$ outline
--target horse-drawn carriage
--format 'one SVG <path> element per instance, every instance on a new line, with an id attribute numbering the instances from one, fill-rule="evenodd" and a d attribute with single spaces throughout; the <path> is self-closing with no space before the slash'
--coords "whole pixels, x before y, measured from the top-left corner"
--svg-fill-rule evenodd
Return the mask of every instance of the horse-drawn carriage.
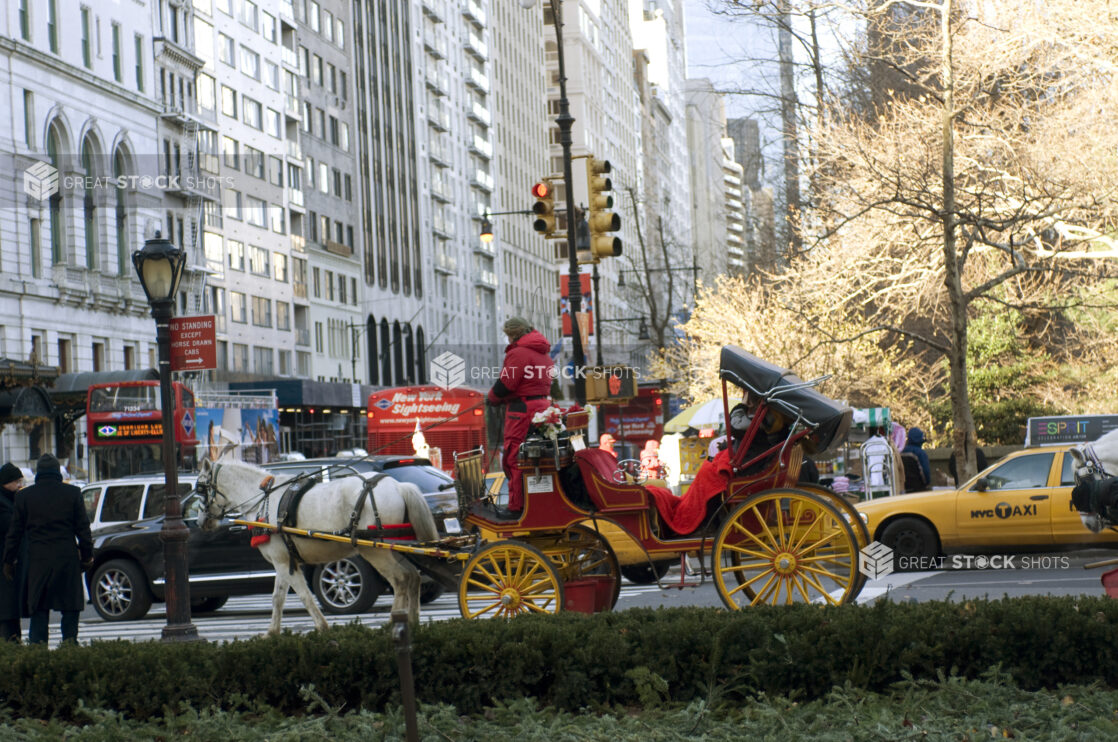
<path id="1" fill-rule="evenodd" d="M 740 391 L 749 422 L 718 457 L 706 464 L 690 490 L 681 498 L 644 481 L 600 450 L 579 447 L 579 422 L 555 437 L 532 436 L 521 446 L 520 462 L 524 479 L 525 507 L 512 521 L 486 500 L 482 451 L 456 456 L 462 534 L 441 542 L 393 541 L 383 537 L 389 525 L 406 517 L 381 484 L 372 492 L 354 483 L 332 494 L 337 504 L 316 506 L 293 527 L 279 526 L 278 503 L 269 504 L 267 493 L 235 501 L 231 489 L 251 481 L 251 474 L 226 484 L 216 470 L 204 470 L 198 480 L 212 518 L 233 511 L 260 515 L 244 522 L 296 534 L 296 547 L 262 552 L 277 565 L 277 602 L 282 575 L 308 539 L 325 538 L 338 550 L 314 558 L 336 559 L 343 550 L 359 551 L 391 581 L 407 570 L 405 557 L 454 565 L 460 610 L 466 618 L 613 608 L 620 590 L 622 566 L 661 565 L 672 560 L 698 560 L 699 568 L 685 571 L 678 586 L 698 585 L 711 576 L 724 603 L 732 609 L 763 603 L 843 603 L 855 599 L 863 584 L 858 568 L 858 552 L 869 540 L 863 523 L 848 502 L 823 487 L 796 483 L 804 454 L 821 453 L 843 441 L 852 411 L 815 391 L 819 380 L 804 382 L 787 371 L 729 345 L 722 350 L 720 365 L 725 420 L 731 420 L 732 388 Z M 406 608 L 406 584 L 395 587 L 397 608 Z M 371 527 L 377 536 L 359 538 L 359 532 Z M 308 594 L 304 599 L 313 616 L 316 612 Z M 387 572 L 380 564 L 392 557 Z"/>

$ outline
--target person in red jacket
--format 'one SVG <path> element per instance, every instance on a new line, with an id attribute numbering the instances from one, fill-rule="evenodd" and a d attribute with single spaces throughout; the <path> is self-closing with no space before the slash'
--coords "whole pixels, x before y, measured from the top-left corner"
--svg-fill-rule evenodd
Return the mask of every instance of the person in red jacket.
<path id="1" fill-rule="evenodd" d="M 517 460 L 520 446 L 527 437 L 533 416 L 551 405 L 549 394 L 555 373 L 554 364 L 549 354 L 550 345 L 547 339 L 522 318 L 514 317 L 504 323 L 503 330 L 508 339 L 503 365 L 498 379 L 488 393 L 487 401 L 491 406 L 505 405 L 504 444 L 502 467 L 507 477 L 509 493 L 508 516 L 519 516 L 524 504 L 523 485 Z"/>

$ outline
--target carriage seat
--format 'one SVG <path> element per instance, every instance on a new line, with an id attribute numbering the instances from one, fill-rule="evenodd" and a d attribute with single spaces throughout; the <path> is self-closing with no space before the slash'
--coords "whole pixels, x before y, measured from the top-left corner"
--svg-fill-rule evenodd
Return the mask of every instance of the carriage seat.
<path id="1" fill-rule="evenodd" d="M 594 447 L 575 452 L 575 459 L 587 494 L 594 507 L 601 513 L 646 512 L 654 518 L 653 527 L 657 529 L 657 524 L 667 525 L 670 521 L 665 520 L 679 500 L 669 489 L 646 483 L 642 484 L 629 482 L 619 483 L 613 480 L 617 467 L 617 460 L 610 454 Z"/>

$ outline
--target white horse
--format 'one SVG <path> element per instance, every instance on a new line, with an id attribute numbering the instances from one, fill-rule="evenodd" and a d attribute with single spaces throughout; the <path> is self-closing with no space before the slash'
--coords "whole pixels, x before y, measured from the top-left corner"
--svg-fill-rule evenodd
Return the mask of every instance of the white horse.
<path id="1" fill-rule="evenodd" d="M 268 541 L 258 547 L 260 552 L 276 569 L 270 634 L 279 634 L 284 602 L 289 588 L 294 589 L 313 619 L 317 629 L 324 630 L 328 625 L 307 584 L 301 568 L 302 564 L 324 564 L 358 554 L 392 585 L 394 593 L 393 610 L 405 609 L 411 623 L 418 623 L 420 576 L 414 565 L 399 553 L 386 549 L 308 537 L 292 536 L 298 554 L 293 558 L 280 534 L 276 531 Z M 242 461 L 204 460 L 195 488 L 202 494 L 205 509 L 201 528 L 214 529 L 222 518 L 234 513 L 245 519 L 276 525 L 284 484 L 295 477 L 274 478 L 265 470 Z M 369 526 L 392 525 L 410 522 L 419 542 L 438 539 L 435 521 L 418 487 L 384 477 L 378 480 L 357 517 L 355 531 L 359 539 Z M 303 496 L 297 507 L 295 527 L 304 530 L 331 533 L 347 532 L 367 480 L 361 476 L 348 476 L 312 486 Z"/>
<path id="2" fill-rule="evenodd" d="M 1097 478 L 1118 476 L 1118 428 L 1104 435 L 1092 443 L 1071 447 L 1070 453 L 1076 463 L 1075 475 L 1077 482 L 1092 475 Z"/>
<path id="3" fill-rule="evenodd" d="M 1074 473 L 1076 485 L 1072 493 L 1073 506 L 1078 508 L 1085 527 L 1096 533 L 1106 527 L 1118 525 L 1118 447 L 1118 428 L 1102 436 L 1094 442 L 1072 447 L 1068 450 L 1075 463 Z"/>

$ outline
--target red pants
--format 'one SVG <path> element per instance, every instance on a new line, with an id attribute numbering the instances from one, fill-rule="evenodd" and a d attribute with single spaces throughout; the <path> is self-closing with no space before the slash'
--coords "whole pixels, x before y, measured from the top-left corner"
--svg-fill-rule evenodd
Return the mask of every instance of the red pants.
<path id="1" fill-rule="evenodd" d="M 509 494 L 508 509 L 514 511 L 522 510 L 524 506 L 523 482 L 518 462 L 519 447 L 525 441 L 532 426 L 531 419 L 537 413 L 551 406 L 550 399 L 535 399 L 524 401 L 519 400 L 508 403 L 504 423 L 504 448 L 502 458 L 502 468 L 507 477 Z M 518 409 L 523 405 L 525 409 Z"/>

